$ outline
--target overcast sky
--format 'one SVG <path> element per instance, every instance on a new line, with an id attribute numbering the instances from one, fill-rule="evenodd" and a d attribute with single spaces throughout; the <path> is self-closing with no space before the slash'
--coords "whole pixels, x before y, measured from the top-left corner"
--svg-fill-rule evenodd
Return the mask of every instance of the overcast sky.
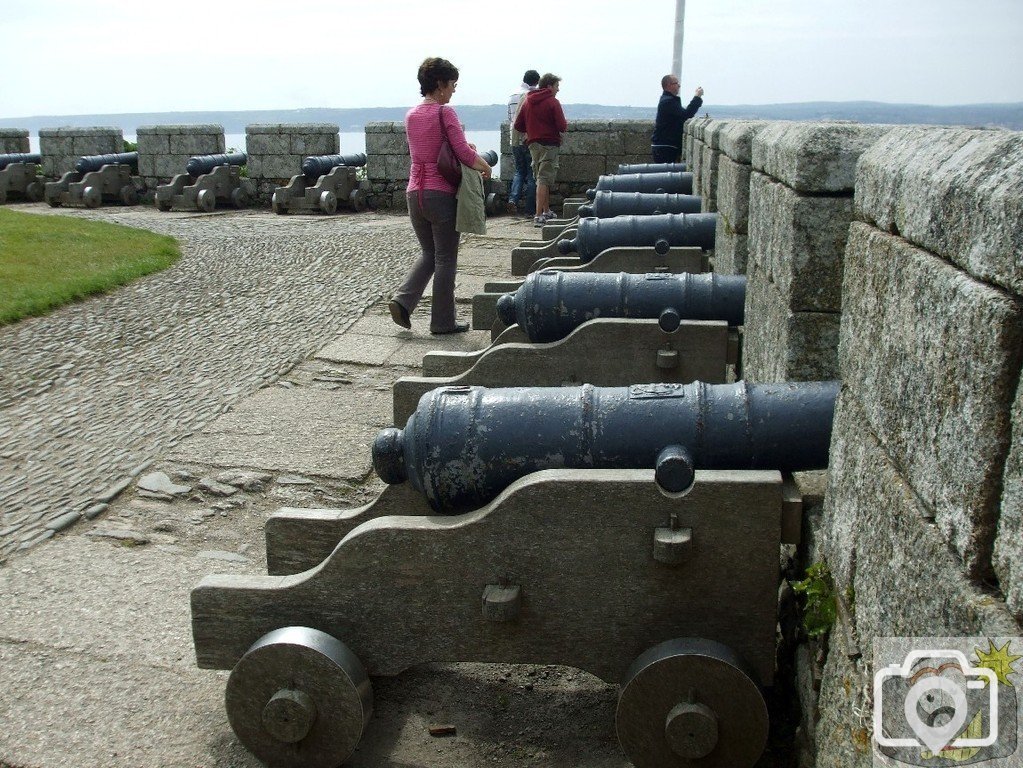
<path id="1" fill-rule="evenodd" d="M 0 0 L 0 117 L 88 113 L 407 106 L 419 98 L 415 72 L 424 56 L 445 56 L 462 70 L 453 105 L 502 103 L 528 67 L 563 76 L 561 102 L 653 106 L 660 94 L 659 78 L 671 69 L 675 0 L 558 0 L 537 4 L 484 0 L 307 0 L 284 2 L 257 0 Z M 826 100 L 865 100 L 928 104 L 1023 102 L 1023 0 L 687 0 L 682 95 L 702 84 L 707 106 Z"/>

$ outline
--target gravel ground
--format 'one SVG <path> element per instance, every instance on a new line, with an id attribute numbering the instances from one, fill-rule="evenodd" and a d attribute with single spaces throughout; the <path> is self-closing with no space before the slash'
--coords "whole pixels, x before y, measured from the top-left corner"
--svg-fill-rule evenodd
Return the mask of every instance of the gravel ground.
<path id="1" fill-rule="evenodd" d="M 182 243 L 183 257 L 175 266 L 106 295 L 89 299 L 0 329 L 0 563 L 15 552 L 33 547 L 86 517 L 92 517 L 151 461 L 247 395 L 279 377 L 354 322 L 366 308 L 397 283 L 417 248 L 408 226 L 395 226 L 395 217 L 370 214 L 340 217 L 276 217 L 261 211 L 200 216 L 164 213 L 138 206 L 93 211 L 61 209 L 56 214 L 135 226 L 174 236 Z M 12 206 L 16 211 L 51 212 L 39 204 Z"/>

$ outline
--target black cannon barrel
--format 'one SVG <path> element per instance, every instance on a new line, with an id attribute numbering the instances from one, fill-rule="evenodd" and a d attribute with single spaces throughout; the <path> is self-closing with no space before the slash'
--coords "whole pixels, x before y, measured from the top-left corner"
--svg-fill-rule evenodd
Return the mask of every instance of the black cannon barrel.
<path id="1" fill-rule="evenodd" d="M 486 162 L 492 167 L 496 166 L 499 160 L 498 154 L 493 150 L 489 150 L 487 151 L 478 153 L 484 160 Z"/>
<path id="2" fill-rule="evenodd" d="M 698 382 L 691 384 L 652 384 L 618 388 L 570 387 L 491 389 L 464 386 L 442 387 L 425 394 L 404 429 L 389 428 L 379 433 L 373 444 L 373 464 L 378 476 L 391 485 L 409 480 L 437 512 L 454 514 L 483 506 L 519 477 L 544 469 L 581 468 L 654 469 L 657 482 L 665 491 L 678 492 L 690 487 L 695 469 L 772 469 L 786 471 L 826 468 L 838 382 L 709 385 Z"/>
<path id="3" fill-rule="evenodd" d="M 665 331 L 674 331 L 682 320 L 722 320 L 734 326 L 743 325 L 746 288 L 746 277 L 741 275 L 650 273 L 646 274 L 568 272 L 550 269 L 531 273 L 514 293 L 505 294 L 497 302 L 497 314 L 506 325 L 519 324 L 531 342 L 544 343 L 563 339 L 582 323 L 594 318 L 640 318 L 659 319 Z"/>
<path id="4" fill-rule="evenodd" d="M 186 172 L 193 177 L 212 172 L 215 167 L 225 165 L 244 166 L 247 161 L 247 154 L 242 152 L 193 156 L 186 162 Z"/>
<path id="5" fill-rule="evenodd" d="M 42 161 L 40 153 L 8 153 L 6 154 L 0 154 L 0 170 L 5 169 L 8 165 L 16 163 L 29 163 L 40 164 Z"/>
<path id="6" fill-rule="evenodd" d="M 717 213 L 699 214 L 667 214 L 620 216 L 604 219 L 593 217 L 580 219 L 575 237 L 558 240 L 557 250 L 564 255 L 577 253 L 583 263 L 591 261 L 597 254 L 611 247 L 699 247 L 706 250 L 714 248 Z"/>
<path id="7" fill-rule="evenodd" d="M 675 172 L 687 172 L 687 163 L 642 163 L 640 164 L 620 164 L 616 172 L 618 174 L 654 173 Z"/>
<path id="8" fill-rule="evenodd" d="M 129 165 L 137 169 L 138 161 L 138 152 L 126 152 L 124 153 L 119 153 L 83 156 L 78 159 L 75 164 L 75 170 L 79 173 L 87 173 L 97 171 L 105 165 L 118 164 Z"/>
<path id="9" fill-rule="evenodd" d="M 594 189 L 587 190 L 586 195 L 592 201 L 597 191 L 662 193 L 681 194 L 693 194 L 693 174 L 682 172 L 668 172 L 666 173 L 645 173 L 601 175 Z"/>
<path id="10" fill-rule="evenodd" d="M 365 166 L 367 159 L 365 153 L 352 153 L 344 155 L 338 154 L 305 157 L 302 163 L 302 172 L 308 178 L 316 178 L 330 172 L 331 169 L 338 166 L 359 167 Z"/>
<path id="11" fill-rule="evenodd" d="M 655 193 L 598 191 L 591 203 L 581 205 L 578 210 L 579 217 L 611 218 L 616 216 L 665 214 L 670 213 L 701 213 L 702 198 L 698 195 Z"/>

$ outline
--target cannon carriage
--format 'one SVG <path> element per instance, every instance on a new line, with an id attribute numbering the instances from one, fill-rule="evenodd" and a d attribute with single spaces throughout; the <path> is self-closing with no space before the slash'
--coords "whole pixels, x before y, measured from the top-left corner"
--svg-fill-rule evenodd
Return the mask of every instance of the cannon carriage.
<path id="1" fill-rule="evenodd" d="M 602 390 L 591 387 L 508 390 L 450 386 L 426 395 L 404 429 L 381 432 L 374 445 L 374 467 L 391 486 L 370 506 L 335 514 L 291 512 L 272 517 L 267 525 L 268 577 L 208 576 L 192 592 L 193 635 L 200 668 L 231 669 L 226 696 L 228 719 L 245 746 L 271 766 L 336 766 L 354 750 L 372 711 L 371 676 L 393 675 L 418 663 L 441 661 L 565 664 L 622 685 L 614 725 L 625 754 L 640 768 L 666 765 L 753 766 L 766 742 L 769 722 L 762 688 L 773 683 L 778 546 L 797 537 L 801 501 L 782 471 L 825 464 L 837 382 L 793 385 L 643 385 Z"/>
<path id="2" fill-rule="evenodd" d="M 168 184 L 157 186 L 155 204 L 159 211 L 169 211 L 175 208 L 213 212 L 218 205 L 230 205 L 239 210 L 249 205 L 253 197 L 247 180 L 241 177 L 241 169 L 247 162 L 246 152 L 194 156 L 186 163 L 186 173 L 175 175 Z"/>
<path id="3" fill-rule="evenodd" d="M 69 205 L 95 208 L 105 203 L 118 203 L 129 206 L 138 204 L 140 180 L 137 184 L 138 152 L 127 152 L 80 157 L 75 165 L 75 170 L 64 173 L 59 180 L 45 183 L 44 198 L 51 207 Z"/>
<path id="4" fill-rule="evenodd" d="M 43 199 L 44 189 L 44 179 L 39 174 L 41 162 L 41 156 L 37 153 L 9 153 L 0 155 L 0 206 L 10 199 L 18 199 L 37 203 Z"/>
<path id="5" fill-rule="evenodd" d="M 302 164 L 302 173 L 293 176 L 287 185 L 276 188 L 271 199 L 271 207 L 274 212 L 282 215 L 292 212 L 308 212 L 318 210 L 329 215 L 333 214 L 341 207 L 357 212 L 365 210 L 368 203 L 368 184 L 359 180 L 356 169 L 366 165 L 366 155 L 361 152 L 347 155 L 327 155 L 306 157 Z"/>

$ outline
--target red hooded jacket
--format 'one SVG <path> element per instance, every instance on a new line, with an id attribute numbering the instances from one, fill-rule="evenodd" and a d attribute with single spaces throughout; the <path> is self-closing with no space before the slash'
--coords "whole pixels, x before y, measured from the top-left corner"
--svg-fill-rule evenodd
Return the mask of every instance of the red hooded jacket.
<path id="1" fill-rule="evenodd" d="M 535 142 L 550 146 L 561 146 L 561 136 L 567 129 L 567 122 L 559 102 L 550 88 L 544 88 L 527 94 L 514 124 L 514 129 L 526 134 L 526 145 Z"/>

